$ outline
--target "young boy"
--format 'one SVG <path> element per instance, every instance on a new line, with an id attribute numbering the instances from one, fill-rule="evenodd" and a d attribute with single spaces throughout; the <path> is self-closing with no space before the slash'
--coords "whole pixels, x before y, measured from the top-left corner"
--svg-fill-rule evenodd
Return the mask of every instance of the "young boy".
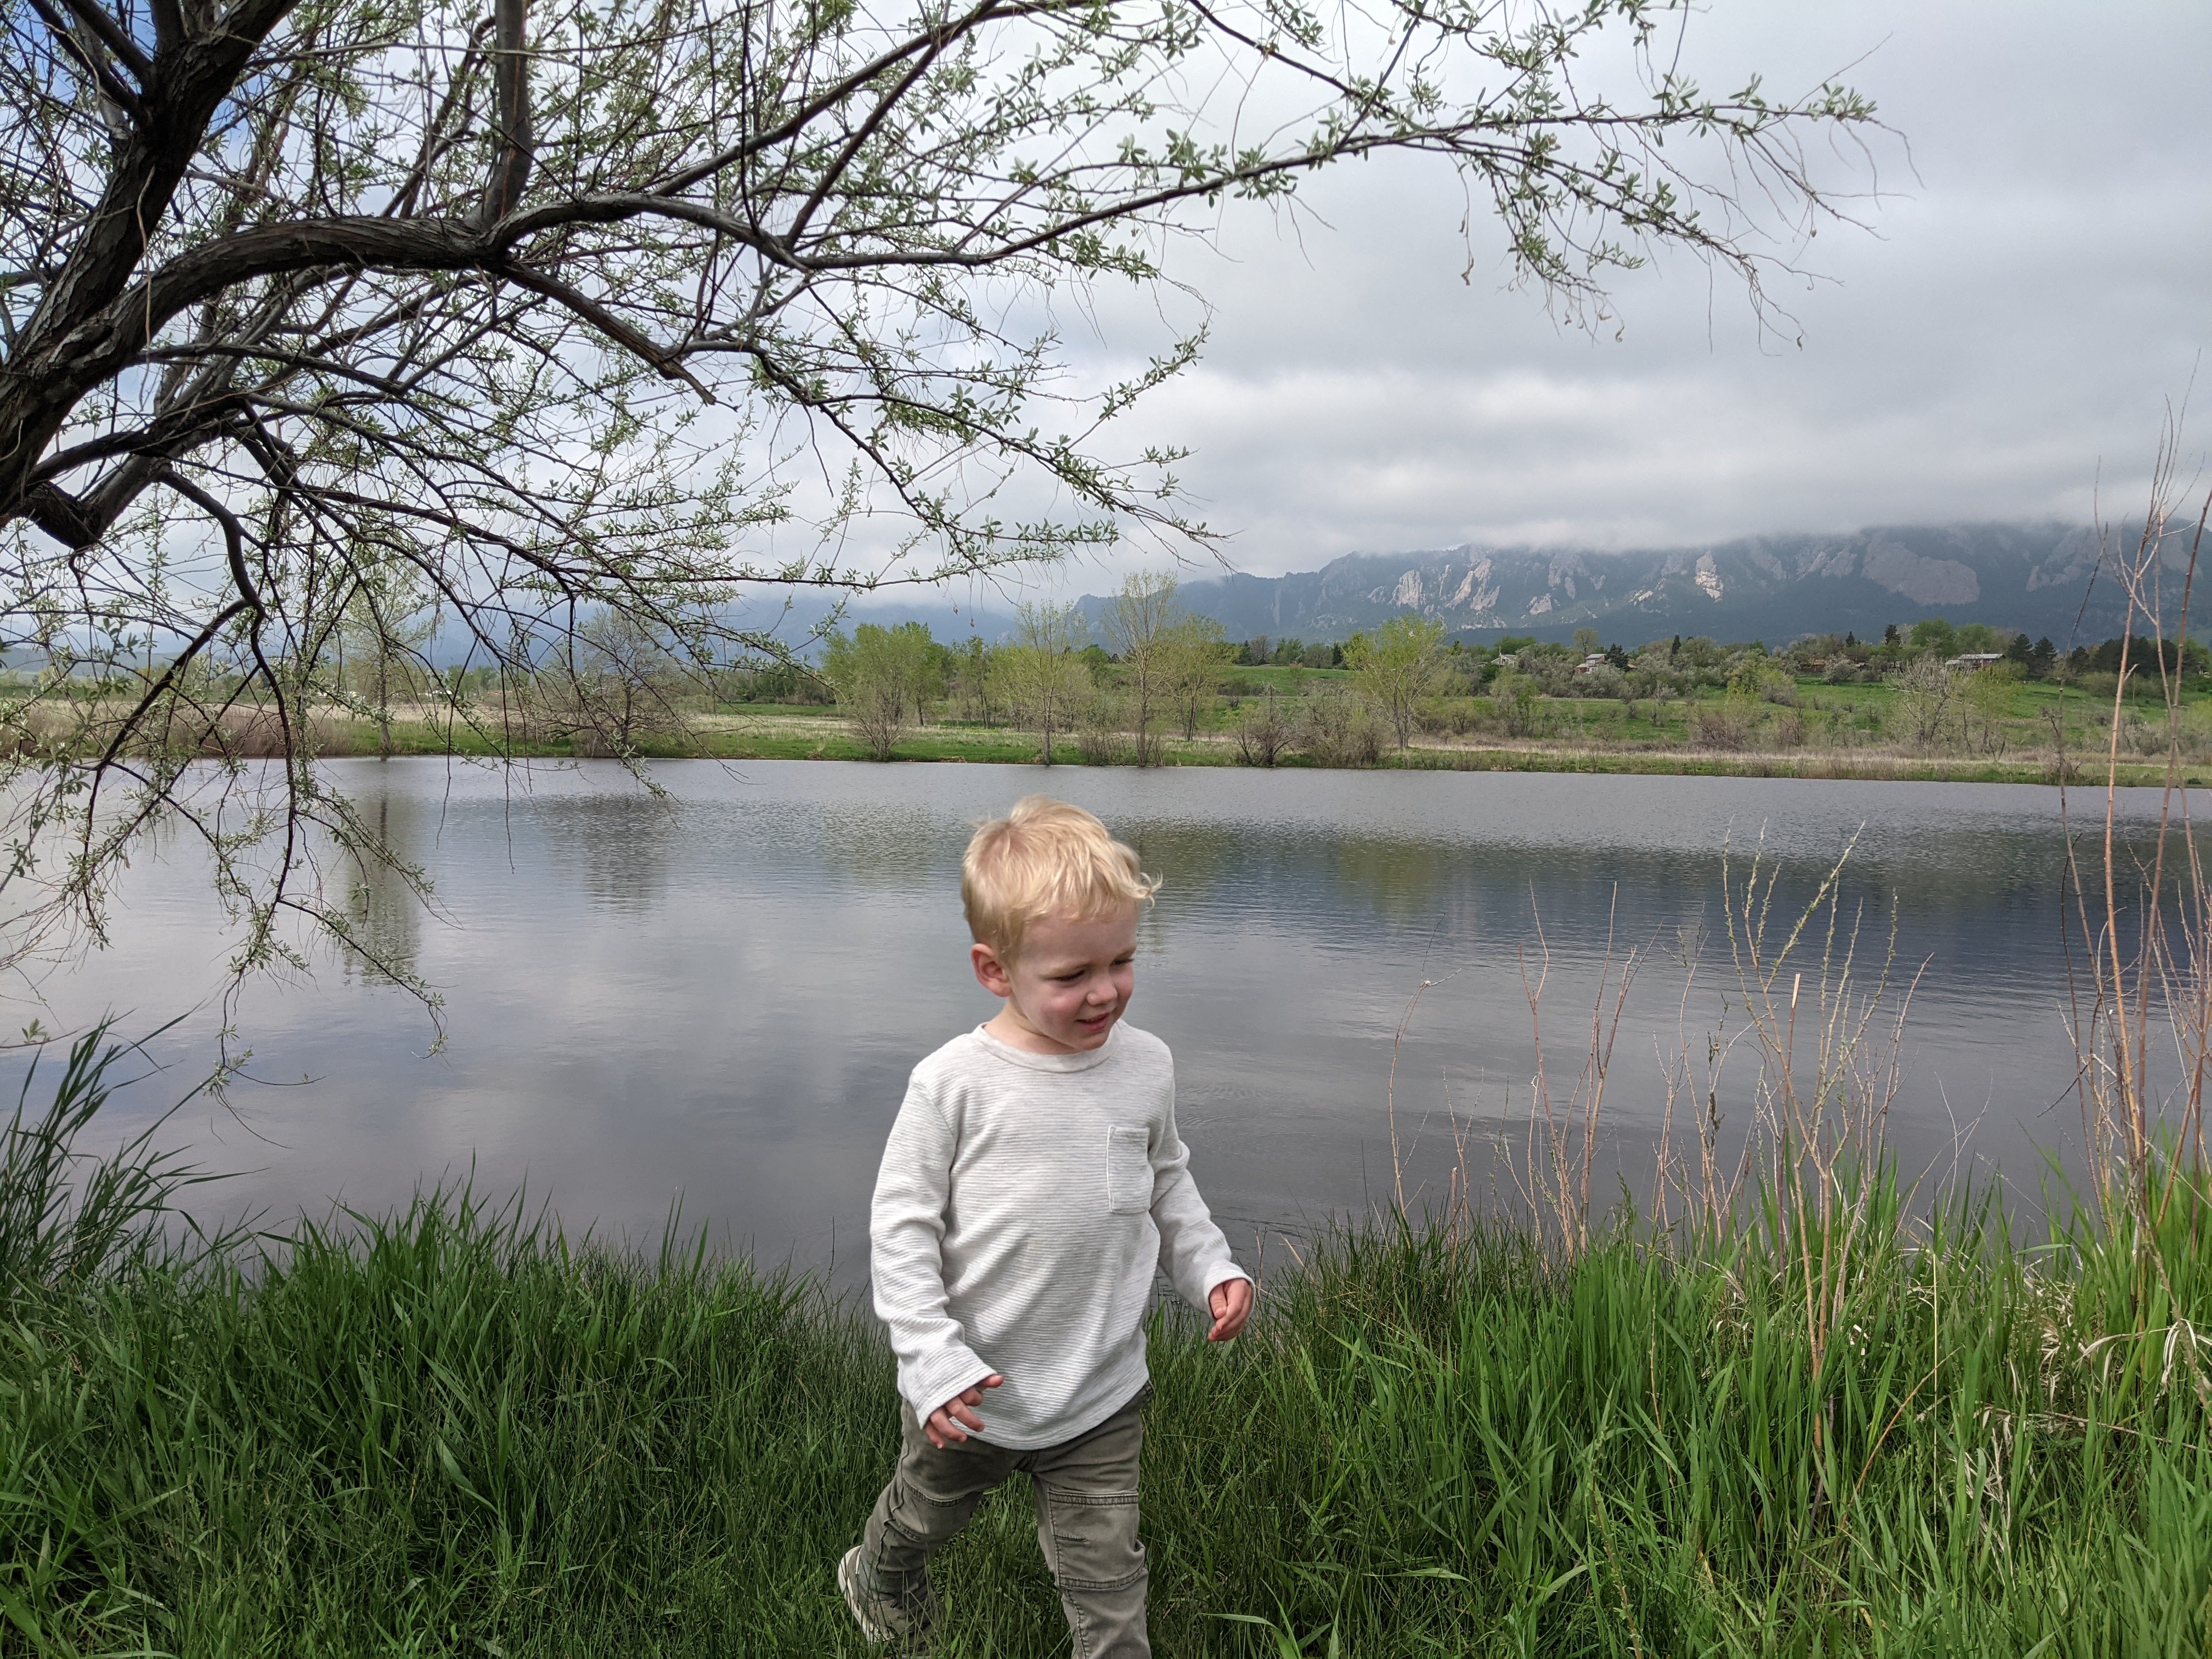
<path id="1" fill-rule="evenodd" d="M 925 1652 L 934 1613 L 926 1564 L 967 1522 L 981 1498 L 1018 1468 L 1032 1475 L 1039 1542 L 1060 1593 L 1077 1659 L 1139 1659 L 1147 1655 L 1145 1553 L 1137 1536 L 1140 1407 L 1149 1395 L 1142 1322 L 1156 1268 L 1164 1267 L 1180 1294 L 1212 1316 L 1209 1340 L 1233 1340 L 1248 1321 L 1254 1292 L 1195 1188 L 1175 1122 L 1172 1058 L 1159 1039 L 1120 1022 L 1132 995 L 1138 916 L 1158 885 L 1094 816 L 1077 807 L 1034 795 L 975 833 L 963 860 L 962 886 L 976 979 L 1005 1005 L 992 1020 L 944 1045 L 916 1066 L 884 1152 L 871 1217 L 872 1294 L 897 1359 L 903 1440 L 896 1471 L 837 1577 L 866 1638 Z"/>

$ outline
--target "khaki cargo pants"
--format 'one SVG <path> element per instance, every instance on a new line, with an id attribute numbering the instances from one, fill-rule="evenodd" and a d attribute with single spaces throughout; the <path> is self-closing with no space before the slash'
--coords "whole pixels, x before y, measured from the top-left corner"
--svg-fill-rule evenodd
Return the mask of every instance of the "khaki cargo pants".
<path id="1" fill-rule="evenodd" d="M 981 1498 L 1018 1469 L 1031 1475 L 1040 1546 L 1061 1597 L 1077 1659 L 1150 1659 L 1146 1612 L 1147 1568 L 1138 1532 L 1140 1409 L 1152 1393 L 1149 1384 L 1105 1422 L 1073 1440 L 1050 1447 L 1018 1452 L 973 1438 L 940 1449 L 932 1445 L 910 1407 L 902 1407 L 902 1449 L 896 1470 L 867 1521 L 858 1567 L 862 1583 L 873 1593 L 902 1606 L 918 1608 L 927 1602 L 927 1559 L 964 1527 Z"/>

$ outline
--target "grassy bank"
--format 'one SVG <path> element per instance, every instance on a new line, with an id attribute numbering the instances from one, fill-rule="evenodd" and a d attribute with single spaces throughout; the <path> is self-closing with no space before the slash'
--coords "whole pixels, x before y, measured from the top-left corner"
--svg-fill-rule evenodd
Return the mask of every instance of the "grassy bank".
<path id="1" fill-rule="evenodd" d="M 2212 1210 L 2192 1201 L 2150 1238 L 2110 1237 L 2078 1215 L 2035 1252 L 2013 1249 L 1989 1209 L 1966 1206 L 1908 1249 L 1887 1183 L 1862 1194 L 1883 1244 L 1814 1307 L 1800 1255 L 1824 1237 L 1766 1222 L 1685 1244 L 1623 1227 L 1569 1262 L 1515 1228 L 1406 1224 L 1338 1237 L 1270 1282 L 1256 1334 L 1231 1350 L 1209 1349 L 1176 1320 L 1156 1327 L 1146 1475 L 1157 1650 L 1165 1655 L 2202 1653 L 2212 1577 L 2212 1455 L 2205 1431 Z M 647 1261 L 586 1249 L 451 1197 L 389 1219 L 307 1228 L 253 1259 L 141 1264 L 15 1295 L 0 1335 L 0 1651 L 62 1654 L 859 1654 L 830 1569 L 863 1519 L 896 1443 L 890 1364 L 862 1319 L 798 1282 L 678 1252 Z M 1003 1493 L 944 1561 L 947 1655 L 1050 1655 L 1066 1644 L 1020 1490 Z"/>
<path id="2" fill-rule="evenodd" d="M 2124 786 L 2160 782 L 2172 750 L 2179 782 L 2212 783 L 2212 696 L 2200 680 L 2180 687 L 2173 732 L 2155 703 L 2124 706 L 2084 687 L 1990 682 L 2002 696 L 1971 722 L 1954 712 L 1932 736 L 1921 735 L 1892 683 L 1830 685 L 1806 678 L 1778 689 L 1788 704 L 1747 700 L 1715 685 L 1636 702 L 1559 694 L 1505 705 L 1487 696 L 1443 696 L 1424 702 L 1403 750 L 1358 698 L 1356 677 L 1335 671 L 1237 667 L 1185 731 L 1179 719 L 1154 726 L 1146 747 L 1157 763 L 1182 766 L 1242 765 L 2045 783 L 2115 773 Z M 947 702 L 927 725 L 908 724 L 880 754 L 844 712 L 817 703 L 730 702 L 673 693 L 631 723 L 599 726 L 555 719 L 527 705 L 471 704 L 466 720 L 434 703 L 401 699 L 381 723 L 333 706 L 318 707 L 306 720 L 301 742 L 320 757 L 388 755 L 571 759 L 626 753 L 645 759 L 810 759 L 1034 763 L 1044 757 L 1042 736 L 1018 724 L 956 719 Z M 128 704 L 90 696 L 50 700 L 19 720 L 61 751 L 103 750 Z M 240 703 L 192 750 L 206 756 L 256 757 L 283 753 L 285 732 L 270 708 Z M 1132 763 L 1137 746 L 1127 731 L 1056 731 L 1051 759 L 1066 765 Z M 1280 742 L 1261 749 L 1245 726 L 1263 709 L 1280 725 Z M 1320 707 L 1336 707 L 1342 729 L 1324 742 L 1308 729 Z"/>
<path id="3" fill-rule="evenodd" d="M 1429 735 L 1402 751 L 1383 746 L 1366 769 L 1549 772 L 1629 775 L 1780 777 L 2027 783 L 2052 783 L 2057 776 L 2051 755 L 2022 749 L 1997 754 L 1918 753 L 1869 746 L 1720 751 L 1654 741 L 1609 743 L 1600 737 L 1571 735 L 1508 739 Z M 873 757 L 847 722 L 820 708 L 764 709 L 695 717 L 684 732 L 640 734 L 632 747 L 644 759 L 866 761 Z M 396 721 L 385 734 L 364 722 L 319 721 L 319 753 L 334 757 L 375 755 L 382 745 L 392 755 L 572 759 L 605 754 L 568 741 L 513 738 L 496 747 L 467 728 L 410 719 Z M 892 761 L 1036 764 L 1042 754 L 1037 735 L 1017 729 L 945 723 L 916 730 L 896 744 Z M 1232 740 L 1217 733 L 1190 739 L 1170 736 L 1159 741 L 1159 763 L 1170 766 L 1228 767 L 1241 763 Z M 2155 785 L 2166 776 L 2162 757 L 2121 760 L 2116 775 L 2122 786 Z M 1062 736 L 1054 744 L 1054 765 L 1091 765 L 1079 743 Z M 2101 779 L 2107 769 L 2101 756 L 2075 755 L 2067 775 L 2076 781 L 2086 766 Z M 2196 766 L 2185 763 L 2179 780 L 2192 786 L 2212 782 L 2212 759 Z M 1277 763 L 1282 769 L 1313 769 L 1320 763 L 1292 751 Z M 1126 755 L 1102 763 L 1127 764 Z"/>

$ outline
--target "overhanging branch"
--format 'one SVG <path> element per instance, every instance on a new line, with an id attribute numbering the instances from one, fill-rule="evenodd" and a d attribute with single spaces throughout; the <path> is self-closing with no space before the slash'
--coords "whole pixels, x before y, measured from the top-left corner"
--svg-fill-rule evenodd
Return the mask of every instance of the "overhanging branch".
<path id="1" fill-rule="evenodd" d="M 521 199 L 534 161 L 533 127 L 526 36 L 526 0 L 496 0 L 495 36 L 493 54 L 496 113 L 497 147 L 478 217 L 480 224 L 492 225 L 513 212 Z"/>

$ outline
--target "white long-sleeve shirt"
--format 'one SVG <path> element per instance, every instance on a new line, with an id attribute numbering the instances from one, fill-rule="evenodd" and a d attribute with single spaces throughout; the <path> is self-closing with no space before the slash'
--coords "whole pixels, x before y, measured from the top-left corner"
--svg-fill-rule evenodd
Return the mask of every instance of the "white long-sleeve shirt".
<path id="1" fill-rule="evenodd" d="M 1173 1059 L 1159 1038 L 1121 1024 L 1097 1050 L 1053 1056 L 1018 1050 L 977 1030 L 956 1037 L 916 1066 L 886 1146 L 872 1206 L 872 1277 L 875 1310 L 889 1328 L 902 1398 L 922 1417 L 994 1371 L 1006 1379 L 979 1407 L 986 1442 L 1022 1450 L 1060 1443 L 1087 1431 L 1127 1402 L 1147 1379 L 1142 1321 L 1156 1268 L 1164 1268 L 1182 1297 L 1203 1311 L 1214 1285 L 1243 1277 L 1195 1187 L 1175 1122 Z"/>

